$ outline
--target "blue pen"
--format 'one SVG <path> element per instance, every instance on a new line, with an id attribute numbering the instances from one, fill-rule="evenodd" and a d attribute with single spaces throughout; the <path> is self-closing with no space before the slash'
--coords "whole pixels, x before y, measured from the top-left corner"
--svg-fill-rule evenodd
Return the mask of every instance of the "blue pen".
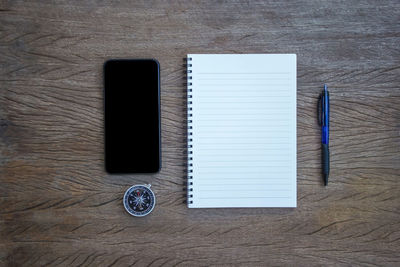
<path id="1" fill-rule="evenodd" d="M 319 123 L 321 127 L 321 131 L 322 139 L 321 137 L 322 148 L 322 152 L 321 156 L 322 162 L 322 173 L 324 180 L 325 187 L 328 183 L 328 179 L 330 168 L 329 144 L 329 94 L 326 83 L 324 89 L 320 95 L 318 103 L 318 117 Z"/>

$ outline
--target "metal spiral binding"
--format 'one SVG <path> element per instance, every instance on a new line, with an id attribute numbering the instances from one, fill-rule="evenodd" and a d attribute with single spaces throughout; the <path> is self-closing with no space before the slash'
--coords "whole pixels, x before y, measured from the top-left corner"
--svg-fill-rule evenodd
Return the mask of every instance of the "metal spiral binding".
<path id="1" fill-rule="evenodd" d="M 193 204 L 193 131 L 192 133 L 193 127 L 193 116 L 192 109 L 193 111 L 192 92 L 193 88 L 192 87 L 192 58 L 188 56 L 186 60 L 187 74 L 187 150 L 188 148 L 187 157 L 187 201 L 188 205 Z"/>

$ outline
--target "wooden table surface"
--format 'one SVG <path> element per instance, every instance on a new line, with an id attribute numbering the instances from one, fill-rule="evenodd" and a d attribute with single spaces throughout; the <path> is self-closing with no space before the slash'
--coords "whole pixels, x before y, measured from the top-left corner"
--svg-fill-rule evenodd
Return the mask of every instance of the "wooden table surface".
<path id="1" fill-rule="evenodd" d="M 0 5 L 0 265 L 80 265 L 191 266 L 195 265 L 302 266 L 327 265 L 400 266 L 400 5 L 399 1 L 219 1 L 38 1 L 13 1 L 1 0 Z M 298 166 L 298 207 L 294 209 L 188 209 L 184 203 L 183 183 L 185 175 L 185 96 L 183 59 L 187 53 L 297 53 L 298 78 L 297 116 Z M 108 58 L 148 58 L 157 58 L 161 66 L 162 154 L 163 167 L 160 173 L 152 175 L 109 175 L 104 172 L 103 131 L 102 63 Z M 329 85 L 331 96 L 331 173 L 329 186 L 323 187 L 320 172 L 320 132 L 316 119 L 317 96 L 325 82 Z M 139 183 L 152 183 L 158 203 L 151 215 L 144 218 L 133 218 L 123 210 L 122 197 L 127 187 Z"/>

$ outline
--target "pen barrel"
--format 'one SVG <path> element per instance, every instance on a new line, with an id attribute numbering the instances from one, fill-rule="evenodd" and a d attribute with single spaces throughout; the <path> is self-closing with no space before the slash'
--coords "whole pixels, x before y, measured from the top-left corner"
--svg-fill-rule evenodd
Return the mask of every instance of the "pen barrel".
<path id="1" fill-rule="evenodd" d="M 322 174 L 324 175 L 325 183 L 326 185 L 327 183 L 327 181 L 330 169 L 330 160 L 329 149 L 329 145 L 327 144 L 322 144 Z"/>

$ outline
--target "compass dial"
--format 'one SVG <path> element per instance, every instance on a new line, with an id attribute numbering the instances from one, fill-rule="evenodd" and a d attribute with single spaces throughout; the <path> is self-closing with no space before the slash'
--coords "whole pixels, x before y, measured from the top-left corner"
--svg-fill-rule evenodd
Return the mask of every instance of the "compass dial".
<path id="1" fill-rule="evenodd" d="M 126 191 L 123 199 L 123 203 L 125 208 L 129 214 L 140 217 L 145 216 L 150 213 L 153 209 L 155 204 L 155 196 L 151 189 L 150 190 L 150 185 L 136 185 L 131 187 Z"/>

